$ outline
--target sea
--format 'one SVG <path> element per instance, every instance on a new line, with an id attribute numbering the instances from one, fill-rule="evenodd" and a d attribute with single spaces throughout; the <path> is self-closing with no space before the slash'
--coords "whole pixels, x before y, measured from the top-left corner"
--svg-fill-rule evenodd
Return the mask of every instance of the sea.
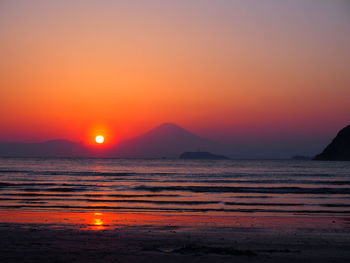
<path id="1" fill-rule="evenodd" d="M 152 213 L 196 215 L 310 215 L 350 215 L 350 162 L 329 162 L 305 160 L 177 160 L 166 159 L 162 160 L 128 159 L 101 159 L 27 158 L 0 158 L 0 209 L 19 211 L 70 211 L 74 212 L 99 211 L 109 212 Z"/>

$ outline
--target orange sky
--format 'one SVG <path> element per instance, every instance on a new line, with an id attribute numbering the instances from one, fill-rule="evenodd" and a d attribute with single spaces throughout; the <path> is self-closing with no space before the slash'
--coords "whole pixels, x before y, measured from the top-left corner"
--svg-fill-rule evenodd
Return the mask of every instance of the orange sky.
<path id="1" fill-rule="evenodd" d="M 174 122 L 204 136 L 227 141 L 237 138 L 249 139 L 258 133 L 271 137 L 283 133 L 286 139 L 292 136 L 333 135 L 335 131 L 349 123 L 350 100 L 350 5 L 344 1 L 183 1 L 78 1 L 34 1 L 4 0 L 0 5 L 0 141 L 38 141 L 61 138 L 85 142 L 93 130 L 103 129 L 111 143 L 137 135 L 163 122 Z"/>

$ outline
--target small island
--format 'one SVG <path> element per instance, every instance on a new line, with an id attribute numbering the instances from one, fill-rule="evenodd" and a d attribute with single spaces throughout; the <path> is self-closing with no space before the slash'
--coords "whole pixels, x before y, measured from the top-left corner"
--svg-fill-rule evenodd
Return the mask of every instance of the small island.
<path id="1" fill-rule="evenodd" d="M 190 159 L 207 160 L 228 160 L 231 158 L 226 157 L 226 156 L 214 154 L 209 152 L 184 152 L 178 157 L 181 159 Z"/>

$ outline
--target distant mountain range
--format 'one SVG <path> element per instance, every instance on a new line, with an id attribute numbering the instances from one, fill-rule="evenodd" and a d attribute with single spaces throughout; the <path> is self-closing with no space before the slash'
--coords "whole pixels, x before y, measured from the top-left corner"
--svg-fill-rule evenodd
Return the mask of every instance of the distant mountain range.
<path id="1" fill-rule="evenodd" d="M 51 140 L 46 142 L 34 143 L 21 143 L 17 142 L 11 143 L 0 143 L 0 156 L 3 157 L 84 157 L 88 156 L 88 148 L 81 143 L 64 140 Z"/>
<path id="2" fill-rule="evenodd" d="M 54 140 L 38 143 L 0 143 L 0 156 L 3 157 L 94 157 L 117 158 L 178 158 L 181 153 L 188 151 L 208 151 L 216 153 L 221 153 L 225 146 L 215 142 L 196 135 L 182 128 L 175 124 L 169 123 L 165 123 L 155 128 L 144 134 L 129 140 L 123 141 L 115 145 L 108 148 L 99 149 L 95 147 L 89 147 L 82 143 L 65 140 Z"/>

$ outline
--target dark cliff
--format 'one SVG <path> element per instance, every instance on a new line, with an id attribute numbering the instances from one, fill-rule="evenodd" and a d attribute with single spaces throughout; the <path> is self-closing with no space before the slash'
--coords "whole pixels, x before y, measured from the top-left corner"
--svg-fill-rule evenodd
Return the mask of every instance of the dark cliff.
<path id="1" fill-rule="evenodd" d="M 350 125 L 348 125 L 348 126 L 339 131 L 337 135 L 332 141 L 324 150 L 323 152 L 315 156 L 314 160 L 323 160 L 346 161 L 350 161 Z"/>

